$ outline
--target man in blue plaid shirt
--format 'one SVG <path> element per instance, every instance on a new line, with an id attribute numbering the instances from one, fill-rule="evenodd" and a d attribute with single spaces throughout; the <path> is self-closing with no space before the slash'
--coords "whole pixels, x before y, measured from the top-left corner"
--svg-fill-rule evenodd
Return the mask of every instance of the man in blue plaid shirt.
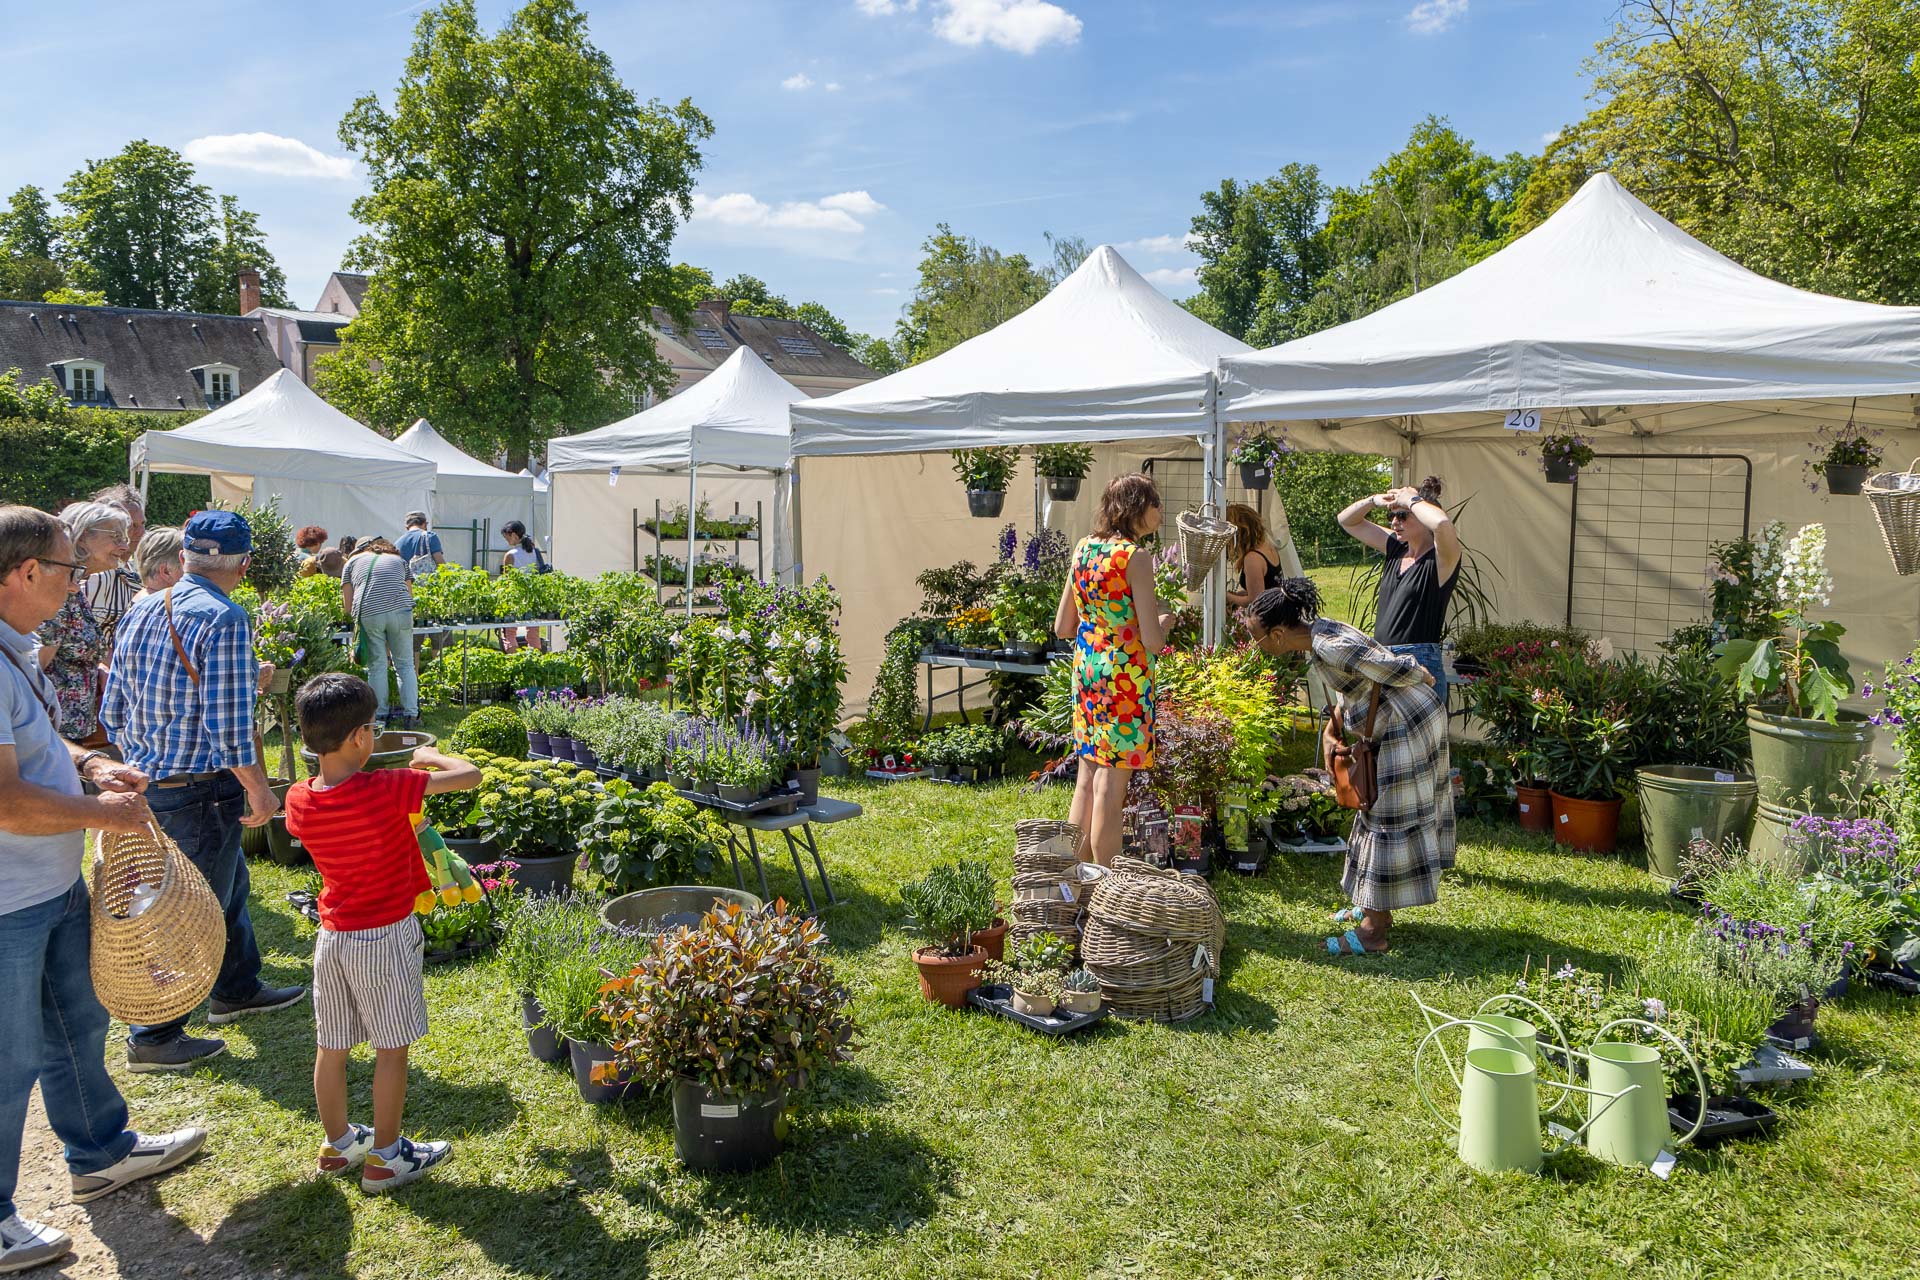
<path id="1" fill-rule="evenodd" d="M 148 802 L 159 824 L 203 874 L 226 912 L 227 940 L 223 963 L 212 990 L 208 1021 L 216 1026 L 248 1014 L 287 1008 L 304 997 L 304 987 L 274 988 L 261 984 L 261 960 L 248 912 L 249 874 L 241 843 L 241 828 L 264 825 L 278 807 L 257 750 L 254 709 L 261 676 L 247 615 L 228 595 L 244 578 L 252 547 L 250 526 L 238 513 L 214 510 L 195 514 L 184 528 L 183 576 L 173 588 L 139 599 L 119 624 L 100 717 L 129 764 L 151 778 Z M 223 1040 L 187 1036 L 184 1018 L 162 1026 L 133 1026 L 128 1044 L 128 1069 L 137 1072 L 185 1070 L 226 1049 Z"/>

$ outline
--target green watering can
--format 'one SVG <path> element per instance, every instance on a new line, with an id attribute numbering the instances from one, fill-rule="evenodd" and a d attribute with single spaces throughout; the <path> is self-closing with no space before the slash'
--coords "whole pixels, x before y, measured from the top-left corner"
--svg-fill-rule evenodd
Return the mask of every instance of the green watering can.
<path id="1" fill-rule="evenodd" d="M 1597 1158 L 1620 1165 L 1651 1167 L 1662 1154 L 1694 1140 L 1705 1120 L 1707 1090 L 1698 1061 L 1678 1039 L 1657 1024 L 1638 1018 L 1622 1018 L 1602 1026 L 1585 1058 L 1590 1083 L 1600 1092 L 1635 1091 L 1625 1106 L 1607 1111 L 1590 1121 L 1589 1149 Z M 1664 1073 L 1659 1049 L 1649 1044 L 1607 1039 L 1607 1033 L 1620 1026 L 1636 1026 L 1654 1031 L 1686 1059 L 1696 1078 L 1697 1097 L 1702 1100 L 1693 1128 L 1677 1141 L 1671 1140 Z"/>

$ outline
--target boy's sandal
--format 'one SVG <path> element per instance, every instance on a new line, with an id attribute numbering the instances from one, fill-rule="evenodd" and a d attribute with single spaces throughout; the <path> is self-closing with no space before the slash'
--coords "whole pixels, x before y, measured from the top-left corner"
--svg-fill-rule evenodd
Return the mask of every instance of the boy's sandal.
<path id="1" fill-rule="evenodd" d="M 1361 908 L 1350 906 L 1338 910 L 1330 917 L 1337 922 L 1349 922 L 1357 924 L 1364 918 L 1364 912 Z"/>
<path id="2" fill-rule="evenodd" d="M 1326 938 L 1326 946 L 1329 954 L 1333 956 L 1354 956 L 1383 954 L 1386 948 L 1375 951 L 1368 950 L 1355 930 L 1349 929 L 1342 936 Z"/>

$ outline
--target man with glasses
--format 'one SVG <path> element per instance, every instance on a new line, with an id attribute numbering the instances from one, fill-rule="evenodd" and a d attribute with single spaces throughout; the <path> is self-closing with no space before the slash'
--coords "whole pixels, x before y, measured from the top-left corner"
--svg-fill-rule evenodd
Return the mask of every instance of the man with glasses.
<path id="1" fill-rule="evenodd" d="M 227 940 L 223 964 L 212 990 L 208 1021 L 217 1026 L 246 1015 L 284 1009 L 304 997 L 304 987 L 270 988 L 260 982 L 261 960 L 248 912 L 249 878 L 240 829 L 266 824 L 278 806 L 263 767 L 253 716 L 259 672 L 246 613 L 228 595 L 244 579 L 252 547 L 250 526 L 239 513 L 209 509 L 193 516 L 183 529 L 183 576 L 174 586 L 135 601 L 120 623 L 101 715 L 128 763 L 153 779 L 148 801 L 160 825 L 202 873 L 226 912 Z M 128 1066 L 134 1072 L 186 1070 L 226 1049 L 223 1040 L 187 1036 L 184 1018 L 162 1026 L 130 1027 Z"/>
<path id="2" fill-rule="evenodd" d="M 1448 686 L 1441 643 L 1448 604 L 1457 582 L 1462 552 L 1457 530 L 1440 502 L 1442 484 L 1438 476 L 1429 476 L 1418 488 L 1407 486 L 1371 495 L 1348 506 L 1337 517 L 1342 530 L 1386 557 L 1373 637 L 1394 652 L 1412 656 L 1434 676 L 1434 687 L 1443 708 L 1447 705 Z M 1368 517 L 1373 510 L 1386 510 L 1389 521 L 1385 529 Z"/>
<path id="3" fill-rule="evenodd" d="M 150 818 L 142 773 L 64 740 L 56 733 L 54 688 L 35 664 L 33 634 L 60 610 L 85 576 L 66 529 L 51 515 L 25 506 L 0 506 L 0 1045 L 0 1272 L 10 1273 L 52 1262 L 70 1251 L 71 1239 L 56 1228 L 18 1216 L 14 1199 L 29 1096 L 38 1083 L 51 1129 L 64 1143 L 74 1201 L 86 1202 L 186 1161 L 205 1143 L 205 1130 L 195 1128 L 149 1137 L 130 1130 L 127 1104 L 103 1065 L 109 1016 L 95 995 L 89 969 L 91 914 L 82 872 L 86 830 L 142 831 Z M 94 784 L 98 794 L 82 794 L 82 776 Z"/>

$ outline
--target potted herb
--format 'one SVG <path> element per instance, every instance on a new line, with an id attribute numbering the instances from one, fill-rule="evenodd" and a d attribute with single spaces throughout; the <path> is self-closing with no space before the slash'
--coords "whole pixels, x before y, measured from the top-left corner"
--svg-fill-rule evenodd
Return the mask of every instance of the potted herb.
<path id="1" fill-rule="evenodd" d="M 1034 468 L 1037 474 L 1045 478 L 1048 497 L 1055 501 L 1070 502 L 1077 498 L 1084 478 L 1090 470 L 1094 455 L 1090 445 L 1066 443 L 1036 446 L 1034 454 Z"/>
<path id="2" fill-rule="evenodd" d="M 1068 1013 L 1077 1015 L 1098 1012 L 1102 1004 L 1102 994 L 1098 980 L 1089 972 L 1083 968 L 1068 973 L 1062 981 L 1058 1005 Z"/>
<path id="3" fill-rule="evenodd" d="M 720 746 L 708 759 L 710 777 L 717 785 L 719 798 L 730 804 L 748 805 L 762 797 L 779 774 L 780 766 L 774 745 L 759 731 L 751 729 L 742 734 L 729 734 Z"/>
<path id="4" fill-rule="evenodd" d="M 1876 936 L 1870 940 L 1867 966 L 1913 977 L 1916 963 L 1920 963 L 1920 851 L 1903 844 L 1898 834 L 1884 822 L 1870 818 L 1848 819 L 1809 815 L 1796 819 L 1788 838 L 1789 849 L 1815 870 L 1815 883 L 1842 885 L 1869 903 L 1883 918 Z"/>
<path id="5" fill-rule="evenodd" d="M 1569 432 L 1556 432 L 1546 436 L 1539 445 L 1541 463 L 1547 482 L 1557 484 L 1569 484 L 1574 482 L 1580 469 L 1593 461 L 1595 454 L 1589 439 Z"/>
<path id="6" fill-rule="evenodd" d="M 1275 437 L 1263 431 L 1243 439 L 1229 454 L 1228 460 L 1238 466 L 1242 485 L 1249 490 L 1263 491 L 1269 488 L 1281 462 L 1294 451 L 1284 437 Z"/>
<path id="7" fill-rule="evenodd" d="M 1786 814 L 1795 811 L 1833 812 L 1833 797 L 1843 789 L 1843 775 L 1856 766 L 1872 746 L 1873 724 L 1864 714 L 1840 709 L 1839 701 L 1854 690 L 1848 663 L 1838 646 L 1845 627 L 1833 619 L 1815 622 L 1808 615 L 1831 599 L 1832 582 L 1825 565 L 1826 537 L 1822 524 L 1807 524 L 1789 541 L 1778 521 L 1764 530 L 1756 556 L 1762 576 L 1773 581 L 1771 635 L 1727 640 L 1719 649 L 1719 669 L 1736 680 L 1739 697 L 1746 701 L 1753 772 L 1760 781 L 1760 815 L 1751 844 L 1760 854 L 1778 854 L 1784 845 Z"/>
<path id="8" fill-rule="evenodd" d="M 1020 1013 L 1038 1017 L 1050 1016 L 1063 992 L 1066 973 L 1071 964 L 1071 948 L 1063 939 L 1051 933 L 1040 933 L 1032 936 L 1015 948 L 1004 962 L 989 962 L 983 975 L 988 985 L 1009 987 L 1013 1007 Z"/>
<path id="9" fill-rule="evenodd" d="M 590 820 L 578 834 L 584 865 L 600 872 L 614 893 L 626 893 L 659 885 L 699 884 L 712 874 L 727 840 L 723 819 L 679 795 L 669 784 L 656 783 L 642 789 L 619 779 L 606 781 Z"/>
<path id="10" fill-rule="evenodd" d="M 997 518 L 1001 513 L 1007 488 L 1018 459 L 1018 449 L 1006 446 L 952 450 L 953 468 L 966 490 L 970 512 L 974 517 Z"/>
<path id="11" fill-rule="evenodd" d="M 520 997 L 530 1054 L 538 1061 L 555 1062 L 566 1056 L 567 1049 L 548 1019 L 537 993 L 542 977 L 562 957 L 586 952 L 596 931 L 596 922 L 592 906 L 570 894 L 544 897 L 518 897 L 508 921 L 498 954 L 502 971 L 513 992 Z"/>
<path id="12" fill-rule="evenodd" d="M 851 1058 L 856 1027 L 846 1010 L 851 998 L 823 957 L 825 937 L 817 921 L 790 913 L 782 902 L 748 911 L 735 904 L 704 916 L 699 925 L 660 934 L 646 960 L 606 985 L 597 1008 L 610 1027 L 617 1058 L 600 1072 L 673 1088 L 676 1155 L 688 1168 L 707 1172 L 732 1172 L 760 1167 L 778 1154 L 790 1092 L 807 1086 L 816 1074 Z"/>
<path id="13" fill-rule="evenodd" d="M 1880 443 L 1882 432 L 1857 427 L 1851 417 L 1842 427 L 1821 426 L 1808 446 L 1809 453 L 1803 460 L 1803 467 L 1810 475 L 1824 478 L 1828 494 L 1840 496 L 1855 496 L 1861 494 L 1864 483 L 1873 469 L 1881 465 L 1885 453 Z M 1809 479 L 1809 490 L 1817 492 L 1818 483 Z"/>
<path id="14" fill-rule="evenodd" d="M 991 868 L 984 861 L 973 860 L 935 866 L 921 879 L 902 886 L 899 897 L 916 927 L 929 937 L 932 943 L 913 952 L 923 997 L 955 1009 L 964 1006 L 966 993 L 978 985 L 987 954 L 972 935 L 993 926 L 995 918 L 995 886 Z"/>

